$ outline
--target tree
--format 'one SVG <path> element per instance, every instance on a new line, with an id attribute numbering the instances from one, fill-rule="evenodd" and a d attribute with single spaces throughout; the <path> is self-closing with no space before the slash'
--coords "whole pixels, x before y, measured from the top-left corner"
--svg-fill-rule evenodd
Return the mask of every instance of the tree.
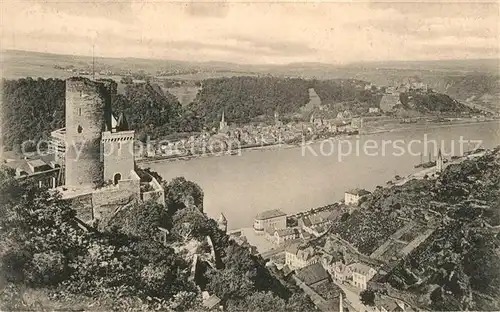
<path id="1" fill-rule="evenodd" d="M 173 217 L 173 222 L 172 233 L 184 239 L 195 238 L 200 240 L 204 239 L 208 235 L 210 235 L 217 226 L 215 221 L 208 218 L 202 213 L 195 208 L 186 208 L 176 212 Z"/>
<path id="2" fill-rule="evenodd" d="M 407 105 L 408 107 L 409 102 L 409 98 L 407 93 L 405 92 L 403 92 L 399 94 L 399 99 L 402 105 L 406 107 Z"/>
<path id="3" fill-rule="evenodd" d="M 169 229 L 172 227 L 171 217 L 167 213 L 164 206 L 152 201 L 140 202 L 134 204 L 126 210 L 119 211 L 115 217 L 110 221 L 111 225 L 117 227 L 129 235 L 138 236 L 148 239 L 154 238 L 158 232 L 158 227 L 163 227 Z"/>
<path id="4" fill-rule="evenodd" d="M 360 298 L 361 302 L 365 305 L 372 306 L 376 303 L 374 302 L 375 298 L 375 293 L 370 289 L 365 289 L 367 290 L 363 290 L 360 294 Z"/>
<path id="5" fill-rule="evenodd" d="M 132 77 L 128 76 L 125 76 L 121 78 L 120 83 L 125 84 L 132 84 L 133 82 L 133 81 Z"/>
<path id="6" fill-rule="evenodd" d="M 274 296 L 272 292 L 256 292 L 246 296 L 244 300 L 239 300 L 236 302 L 232 302 L 228 309 L 230 311 L 253 311 L 257 312 L 278 311 L 287 311 L 286 304 L 284 300 L 278 297 Z"/>
<path id="7" fill-rule="evenodd" d="M 235 268 L 213 271 L 209 275 L 209 282 L 207 288 L 211 292 L 215 293 L 221 300 L 225 301 L 229 299 L 237 301 L 243 299 L 250 293 L 254 292 L 254 287 L 251 281 L 247 278 L 240 275 Z"/>
<path id="8" fill-rule="evenodd" d="M 312 301 L 309 296 L 304 293 L 300 292 L 297 292 L 292 294 L 292 295 L 288 300 L 286 307 L 286 311 L 291 311 L 295 312 L 304 311 L 316 311 L 317 309 L 313 302 Z"/>
<path id="9" fill-rule="evenodd" d="M 170 215 L 174 215 L 178 210 L 188 207 L 190 203 L 197 207 L 203 213 L 203 198 L 204 196 L 203 191 L 200 186 L 193 182 L 187 180 L 183 177 L 177 177 L 168 183 L 164 183 L 166 206 Z"/>

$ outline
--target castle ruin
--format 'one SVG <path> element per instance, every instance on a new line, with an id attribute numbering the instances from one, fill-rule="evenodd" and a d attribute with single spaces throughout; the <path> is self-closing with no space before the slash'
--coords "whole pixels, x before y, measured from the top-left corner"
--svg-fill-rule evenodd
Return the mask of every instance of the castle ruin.
<path id="1" fill-rule="evenodd" d="M 64 198 L 71 201 L 77 212 L 77 216 L 85 222 L 96 220 L 109 221 L 116 212 L 131 204 L 141 201 L 151 200 L 164 205 L 164 191 L 160 183 L 152 176 L 142 171 L 138 172 L 135 167 L 134 154 L 134 131 L 130 129 L 125 116 L 122 112 L 117 119 L 112 110 L 112 98 L 116 91 L 116 82 L 109 80 L 92 80 L 81 77 L 74 77 L 66 80 L 66 103 L 65 128 L 53 132 L 53 146 L 61 160 L 64 159 L 64 184 L 58 188 Z"/>

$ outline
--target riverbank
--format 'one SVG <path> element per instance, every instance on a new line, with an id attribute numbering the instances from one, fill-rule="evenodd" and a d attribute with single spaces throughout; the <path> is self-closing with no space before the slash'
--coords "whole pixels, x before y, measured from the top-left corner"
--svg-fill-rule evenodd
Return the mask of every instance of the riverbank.
<path id="1" fill-rule="evenodd" d="M 500 119 L 484 120 L 458 119 L 445 122 L 434 122 L 403 124 L 391 124 L 391 128 L 388 127 L 383 129 L 378 128 L 363 130 L 363 129 L 356 134 L 340 134 L 335 136 L 331 136 L 327 138 L 304 140 L 297 143 L 285 143 L 269 144 L 250 146 L 244 146 L 240 147 L 236 150 L 225 151 L 181 156 L 163 156 L 136 158 L 136 163 L 147 164 L 164 162 L 187 161 L 200 158 L 226 156 L 241 156 L 243 151 L 270 150 L 288 149 L 302 146 L 304 143 L 308 145 L 327 140 L 344 140 L 351 137 L 364 136 L 394 132 L 402 132 L 406 131 L 428 129 L 428 130 L 458 126 L 471 125 L 493 123 L 499 123 L 500 127 Z M 394 128 L 393 125 L 397 125 L 401 127 Z M 391 121 L 398 121 L 395 119 Z"/>
<path id="2" fill-rule="evenodd" d="M 411 130 L 430 129 L 442 128 L 458 126 L 469 125 L 481 124 L 488 123 L 500 123 L 500 119 L 483 120 L 465 119 L 461 119 L 459 120 L 453 120 L 446 122 L 428 122 L 424 123 L 398 124 L 397 128 L 391 127 L 392 128 L 386 127 L 387 128 L 382 127 L 378 128 L 374 127 L 371 129 L 366 129 L 360 131 L 360 135 L 367 135 L 383 133 L 392 132 L 398 132 Z M 394 126 L 392 123 L 390 126 Z M 410 125 L 412 126 L 405 126 Z"/>

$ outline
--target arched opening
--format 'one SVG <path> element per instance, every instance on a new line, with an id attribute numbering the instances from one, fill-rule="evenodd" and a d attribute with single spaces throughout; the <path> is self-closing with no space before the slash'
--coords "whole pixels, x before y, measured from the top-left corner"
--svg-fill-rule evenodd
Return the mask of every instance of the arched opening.
<path id="1" fill-rule="evenodd" d="M 79 125 L 77 129 L 77 132 L 80 133 L 82 132 L 83 128 Z"/>
<path id="2" fill-rule="evenodd" d="M 119 173 L 117 173 L 114 175 L 113 182 L 115 185 L 118 184 L 118 183 L 121 179 L 121 174 Z"/>

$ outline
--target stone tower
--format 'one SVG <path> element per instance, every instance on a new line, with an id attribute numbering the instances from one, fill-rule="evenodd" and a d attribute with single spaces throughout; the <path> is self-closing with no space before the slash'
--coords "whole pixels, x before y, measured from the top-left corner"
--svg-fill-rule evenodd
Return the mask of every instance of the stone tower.
<path id="1" fill-rule="evenodd" d="M 104 181 L 116 184 L 123 179 L 130 179 L 131 170 L 132 172 L 135 166 L 134 159 L 134 131 L 129 129 L 128 123 L 124 114 L 122 112 L 117 120 L 111 115 L 111 128 L 106 127 L 106 131 L 102 133 L 103 161 L 104 159 Z"/>
<path id="2" fill-rule="evenodd" d="M 65 115 L 66 131 L 65 138 L 66 142 L 65 163 L 65 185 L 77 187 L 82 186 L 100 186 L 103 182 L 103 174 L 104 166 L 101 157 L 101 139 L 102 133 L 105 128 L 110 121 L 111 109 L 111 94 L 113 91 L 113 85 L 109 82 L 100 82 L 81 77 L 74 77 L 66 80 L 66 100 Z"/>

